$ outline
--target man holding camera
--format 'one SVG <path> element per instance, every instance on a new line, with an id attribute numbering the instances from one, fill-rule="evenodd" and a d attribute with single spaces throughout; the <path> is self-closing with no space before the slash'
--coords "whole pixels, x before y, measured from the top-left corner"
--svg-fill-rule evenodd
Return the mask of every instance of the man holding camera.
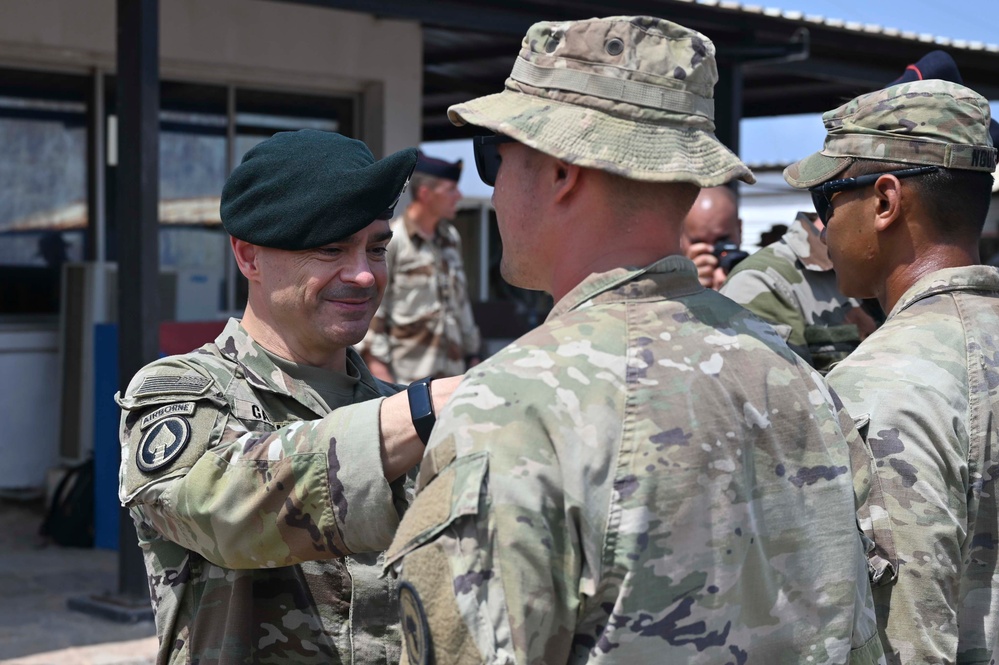
<path id="1" fill-rule="evenodd" d="M 736 264 L 748 255 L 739 249 L 741 243 L 742 223 L 738 215 L 738 203 L 735 191 L 729 184 L 702 189 L 683 223 L 680 245 L 685 256 L 693 261 L 698 271 L 698 279 L 704 287 L 719 290 L 725 282 L 729 273 Z"/>

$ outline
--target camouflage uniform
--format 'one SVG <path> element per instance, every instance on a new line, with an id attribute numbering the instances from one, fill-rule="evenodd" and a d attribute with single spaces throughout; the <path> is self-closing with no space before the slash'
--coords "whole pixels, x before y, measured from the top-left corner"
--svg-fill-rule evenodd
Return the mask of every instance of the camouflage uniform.
<path id="1" fill-rule="evenodd" d="M 379 434 L 379 397 L 395 393 L 397 388 L 373 379 L 356 353 L 348 349 L 348 364 L 356 378 L 350 403 L 363 402 L 327 415 L 342 404 L 327 404 L 311 384 L 282 371 L 233 318 L 216 341 L 193 352 L 156 361 L 138 373 L 121 399 L 121 499 L 134 519 L 145 558 L 160 645 L 158 663 L 395 663 L 400 656 L 394 581 L 380 578 L 380 551 L 387 547 L 406 503 L 404 479 L 390 485 L 382 475 Z"/>
<path id="2" fill-rule="evenodd" d="M 885 323 L 827 376 L 866 437 L 875 465 L 873 490 L 860 512 L 862 526 L 876 545 L 868 555 L 880 632 L 890 663 L 994 663 L 999 655 L 999 577 L 996 570 L 999 546 L 995 428 L 999 401 L 999 274 L 989 267 L 960 265 L 973 259 L 977 220 L 968 217 L 949 239 L 927 215 L 933 204 L 912 185 L 898 186 L 898 208 L 891 203 L 884 212 L 892 234 L 883 234 L 872 213 L 878 175 L 872 173 L 856 205 L 838 210 L 830 198 L 849 167 L 857 160 L 876 160 L 878 171 L 896 171 L 910 169 L 909 177 L 917 178 L 939 168 L 987 175 L 995 169 L 997 154 L 989 136 L 989 102 L 973 91 L 955 83 L 934 79 L 903 83 L 860 96 L 822 115 L 827 134 L 823 149 L 784 169 L 784 179 L 795 188 L 811 189 L 818 213 L 826 215 L 826 241 L 835 264 L 857 272 L 840 271 L 841 284 L 852 278 L 851 290 L 876 292 L 889 313 Z M 988 176 L 978 180 L 984 203 Z M 887 274 L 906 291 L 895 294 Z M 960 213 L 975 216 L 971 205 Z M 862 270 L 873 262 L 878 269 Z"/>
<path id="3" fill-rule="evenodd" d="M 806 213 L 799 213 L 780 241 L 758 251 L 737 265 L 722 288 L 720 292 L 772 324 L 790 348 L 823 374 L 857 347 L 861 339 L 858 327 L 850 317 L 866 316 L 859 301 L 845 296 L 838 290 L 832 264 L 826 246 Z"/>
<path id="4" fill-rule="evenodd" d="M 877 544 L 878 575 L 873 591 L 881 634 L 892 663 L 995 663 L 999 632 L 999 532 L 997 425 L 999 421 L 999 272 L 989 266 L 944 269 L 922 277 L 897 302 L 884 325 L 829 374 L 829 381 L 862 427 L 876 462 L 876 482 L 861 524 Z"/>
<path id="5" fill-rule="evenodd" d="M 696 662 L 711 663 L 875 663 L 880 654 L 857 523 L 846 436 L 859 445 L 855 429 L 819 376 L 782 343 L 772 329 L 729 300 L 700 286 L 690 260 L 669 256 L 644 270 L 618 270 L 590 276 L 558 303 L 544 324 L 471 371 L 438 420 L 418 481 L 418 495 L 387 556 L 418 593 L 403 592 L 403 602 L 424 604 L 436 663 Z"/>
<path id="6" fill-rule="evenodd" d="M 454 226 L 442 219 L 432 239 L 425 239 L 414 230 L 407 227 L 405 216 L 401 215 L 392 221 L 393 239 L 389 246 L 389 279 L 381 305 L 373 319 L 368 333 L 358 349 L 390 366 L 395 379 L 401 383 L 408 383 L 428 376 L 441 377 L 465 373 L 466 357 L 479 354 L 480 334 L 473 318 L 462 260 L 461 238 Z"/>

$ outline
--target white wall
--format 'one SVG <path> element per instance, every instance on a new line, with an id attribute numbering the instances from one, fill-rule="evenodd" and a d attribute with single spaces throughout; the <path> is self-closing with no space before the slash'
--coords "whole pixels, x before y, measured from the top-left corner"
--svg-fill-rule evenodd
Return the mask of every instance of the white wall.
<path id="1" fill-rule="evenodd" d="M 371 15 L 263 0 L 160 0 L 160 30 L 161 78 L 246 85 L 273 90 L 293 90 L 311 93 L 369 93 L 364 136 L 377 151 L 392 152 L 419 143 L 422 81 L 422 36 L 417 22 L 378 19 Z M 98 66 L 111 73 L 115 66 L 115 0 L 0 0 L 0 66 L 51 69 L 82 73 Z M 379 109 L 372 109 L 371 90 L 381 99 Z"/>

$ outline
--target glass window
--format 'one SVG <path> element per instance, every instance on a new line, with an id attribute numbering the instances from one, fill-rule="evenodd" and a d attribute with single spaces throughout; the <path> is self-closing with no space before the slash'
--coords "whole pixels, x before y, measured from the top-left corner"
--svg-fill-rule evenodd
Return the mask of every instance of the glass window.
<path id="1" fill-rule="evenodd" d="M 61 265 L 68 260 L 80 260 L 83 256 L 84 232 L 88 222 L 86 199 L 86 158 L 87 150 L 85 78 L 28 73 L 0 69 L 0 183 L 0 315 L 54 313 L 58 311 Z"/>

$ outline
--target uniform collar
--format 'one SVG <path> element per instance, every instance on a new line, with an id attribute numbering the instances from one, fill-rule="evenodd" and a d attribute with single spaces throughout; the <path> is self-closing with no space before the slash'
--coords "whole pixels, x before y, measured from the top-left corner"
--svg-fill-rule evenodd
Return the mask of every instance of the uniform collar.
<path id="1" fill-rule="evenodd" d="M 825 272 L 833 269 L 833 265 L 828 253 L 828 248 L 822 240 L 820 232 L 815 227 L 807 213 L 799 212 L 792 224 L 782 238 L 807 270 L 819 272 Z"/>
<path id="2" fill-rule="evenodd" d="M 906 291 L 895 305 L 888 317 L 889 319 L 918 301 L 941 293 L 961 291 L 999 292 L 999 270 L 990 266 L 976 265 L 937 270 L 920 278 Z"/>
<path id="3" fill-rule="evenodd" d="M 306 384 L 290 376 L 278 367 L 274 363 L 243 327 L 238 319 L 230 318 L 226 326 L 215 342 L 221 353 L 241 367 L 246 381 L 255 388 L 291 397 L 318 413 L 323 413 L 327 410 L 316 399 L 311 388 L 307 389 Z M 365 399 L 379 396 L 382 392 L 378 389 L 376 381 L 358 354 L 349 346 L 346 350 L 347 361 L 357 368 L 359 375 L 359 382 L 355 392 Z"/>
<path id="4" fill-rule="evenodd" d="M 616 268 L 607 272 L 591 274 L 556 303 L 546 320 L 552 320 L 595 299 L 602 294 L 616 292 L 629 299 L 640 299 L 645 296 L 664 297 L 677 297 L 692 294 L 705 289 L 697 280 L 697 270 L 693 263 L 685 257 L 676 255 L 665 257 L 643 268 Z M 661 279 L 642 279 L 642 277 L 665 276 L 670 278 L 665 288 Z M 627 290 L 621 289 L 627 284 Z"/>

